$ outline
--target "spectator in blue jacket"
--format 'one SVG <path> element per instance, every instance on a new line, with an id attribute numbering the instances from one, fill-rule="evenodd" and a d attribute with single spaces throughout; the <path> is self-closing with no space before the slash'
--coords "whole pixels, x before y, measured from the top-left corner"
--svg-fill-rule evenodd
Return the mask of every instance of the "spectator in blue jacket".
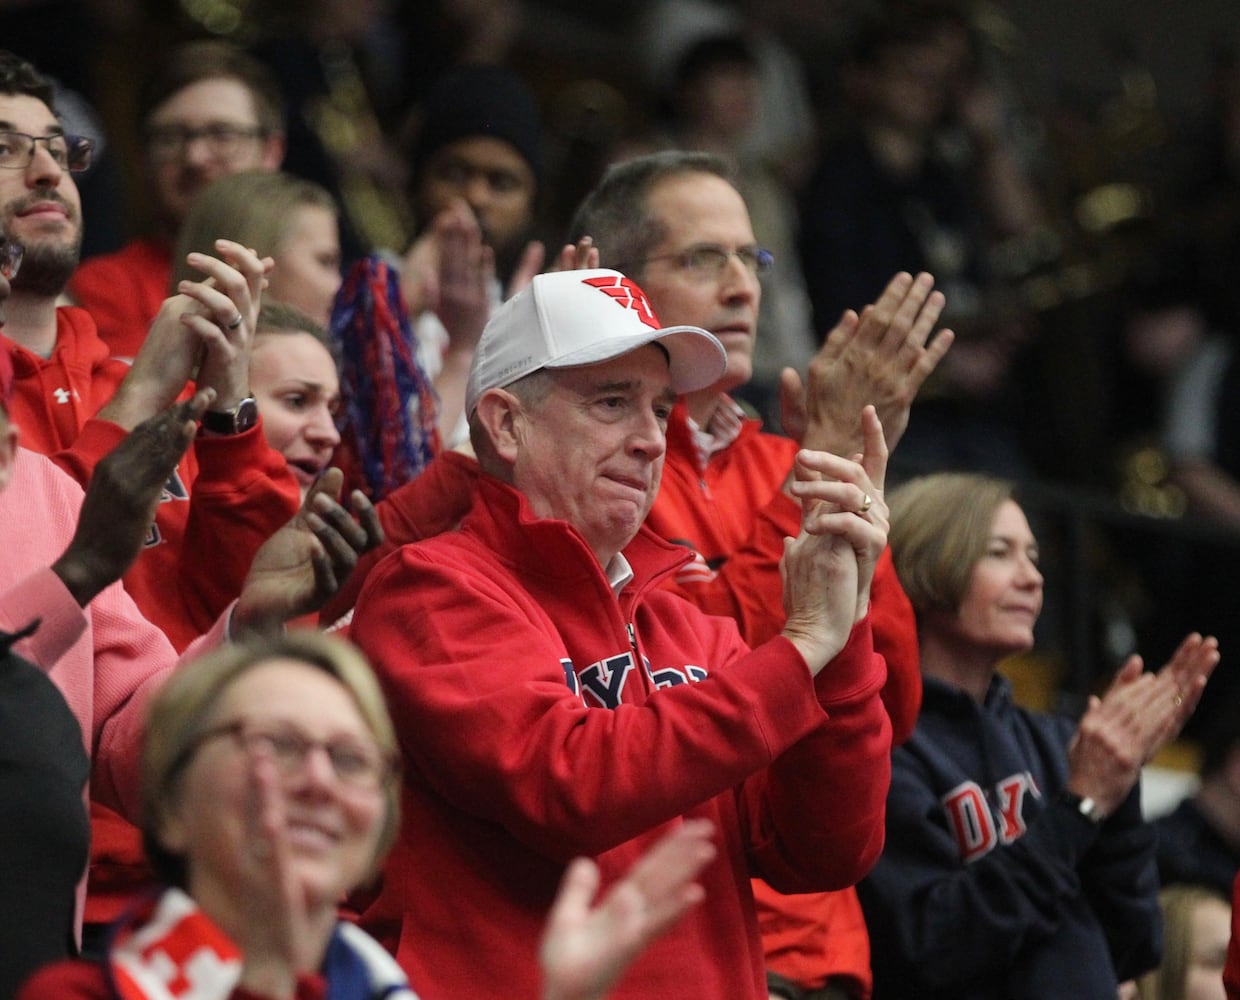
<path id="1" fill-rule="evenodd" d="M 1027 710 L 1013 703 L 1010 685 L 996 669 L 1005 657 L 1031 650 L 1044 593 L 1036 540 L 1008 482 L 978 474 L 942 473 L 913 480 L 892 494 L 890 543 L 898 576 L 916 612 L 924 689 L 923 710 L 911 740 L 894 752 L 884 855 L 858 889 L 871 934 L 875 1000 L 1043 1000 L 1048 997 L 1115 1000 L 1118 985 L 1158 965 L 1162 945 L 1154 830 L 1141 818 L 1138 783 L 1142 764 L 1178 733 L 1198 701 L 1219 656 L 1215 639 L 1189 635 L 1161 671 L 1145 673 L 1140 656 L 1130 656 L 1101 697 L 1092 697 L 1079 723 Z"/>

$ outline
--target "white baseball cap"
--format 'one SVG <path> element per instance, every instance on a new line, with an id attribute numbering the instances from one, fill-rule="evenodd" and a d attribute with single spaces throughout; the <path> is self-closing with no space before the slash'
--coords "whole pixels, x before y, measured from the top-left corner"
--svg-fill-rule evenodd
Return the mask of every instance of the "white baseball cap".
<path id="1" fill-rule="evenodd" d="M 592 365 L 618 357 L 655 341 L 667 350 L 673 391 L 680 394 L 706 388 L 721 379 L 726 367 L 726 352 L 718 340 L 706 330 L 691 326 L 661 327 L 645 293 L 630 279 L 614 269 L 589 269 L 537 274 L 529 287 L 500 306 L 486 324 L 475 352 L 467 384 L 466 413 L 473 414 L 480 396 L 489 389 L 502 388 L 535 371 L 546 368 L 563 368 Z"/>

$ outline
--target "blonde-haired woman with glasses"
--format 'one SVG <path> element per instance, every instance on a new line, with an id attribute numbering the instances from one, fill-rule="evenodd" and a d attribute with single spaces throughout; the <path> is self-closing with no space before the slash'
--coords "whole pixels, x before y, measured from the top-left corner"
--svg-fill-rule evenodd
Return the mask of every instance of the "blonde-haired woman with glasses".
<path id="1" fill-rule="evenodd" d="M 307 630 L 261 644 L 224 647 L 174 672 L 152 702 L 143 757 L 144 803 L 143 834 L 152 863 L 167 887 L 114 928 L 104 962 L 67 961 L 47 966 L 25 983 L 19 1000 L 114 998 L 126 1000 L 411 1000 L 416 997 L 395 961 L 369 936 L 337 915 L 341 900 L 372 877 L 392 840 L 398 821 L 397 741 L 376 680 L 358 650 L 340 639 Z M 714 855 L 706 826 L 686 824 L 656 849 L 596 907 L 590 907 L 597 881 L 589 861 L 570 866 L 544 942 L 545 1000 L 597 1000 L 642 946 L 701 898 L 694 876 Z"/>

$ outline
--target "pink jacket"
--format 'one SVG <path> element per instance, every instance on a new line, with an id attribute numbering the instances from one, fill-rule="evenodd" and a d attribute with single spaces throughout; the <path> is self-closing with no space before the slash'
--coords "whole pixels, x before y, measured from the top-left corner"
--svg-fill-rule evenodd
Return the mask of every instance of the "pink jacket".
<path id="1" fill-rule="evenodd" d="M 119 582 L 105 589 L 83 610 L 50 567 L 64 552 L 73 536 L 83 495 L 79 486 L 45 457 L 19 447 L 12 480 L 0 496 L 0 629 L 16 632 L 36 618 L 42 620 L 38 631 L 15 647 L 20 654 L 46 671 L 65 697 L 82 730 L 87 753 L 92 759 L 91 795 L 136 821 L 140 810 L 139 759 L 145 699 L 177 662 L 177 654 L 163 633 L 144 618 Z M 186 655 L 224 640 L 228 613 L 224 614 L 208 634 L 191 646 Z"/>

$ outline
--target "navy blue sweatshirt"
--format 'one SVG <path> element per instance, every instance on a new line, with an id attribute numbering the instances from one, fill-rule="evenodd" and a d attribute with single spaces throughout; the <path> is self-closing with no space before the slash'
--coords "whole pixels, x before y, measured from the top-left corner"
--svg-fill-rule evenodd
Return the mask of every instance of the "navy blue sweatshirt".
<path id="1" fill-rule="evenodd" d="M 1008 681 L 996 675 L 981 706 L 961 689 L 925 677 L 923 710 L 911 740 L 894 752 L 884 855 L 858 890 L 871 934 L 875 1000 L 1024 1000 L 1115 1000 L 1117 983 L 1142 974 L 1160 961 L 1161 937 L 1154 831 L 1141 819 L 1138 787 L 1113 816 L 1096 825 L 1059 797 L 1068 778 L 1066 749 L 1076 726 L 1071 720 L 1028 711 L 1013 704 Z"/>

